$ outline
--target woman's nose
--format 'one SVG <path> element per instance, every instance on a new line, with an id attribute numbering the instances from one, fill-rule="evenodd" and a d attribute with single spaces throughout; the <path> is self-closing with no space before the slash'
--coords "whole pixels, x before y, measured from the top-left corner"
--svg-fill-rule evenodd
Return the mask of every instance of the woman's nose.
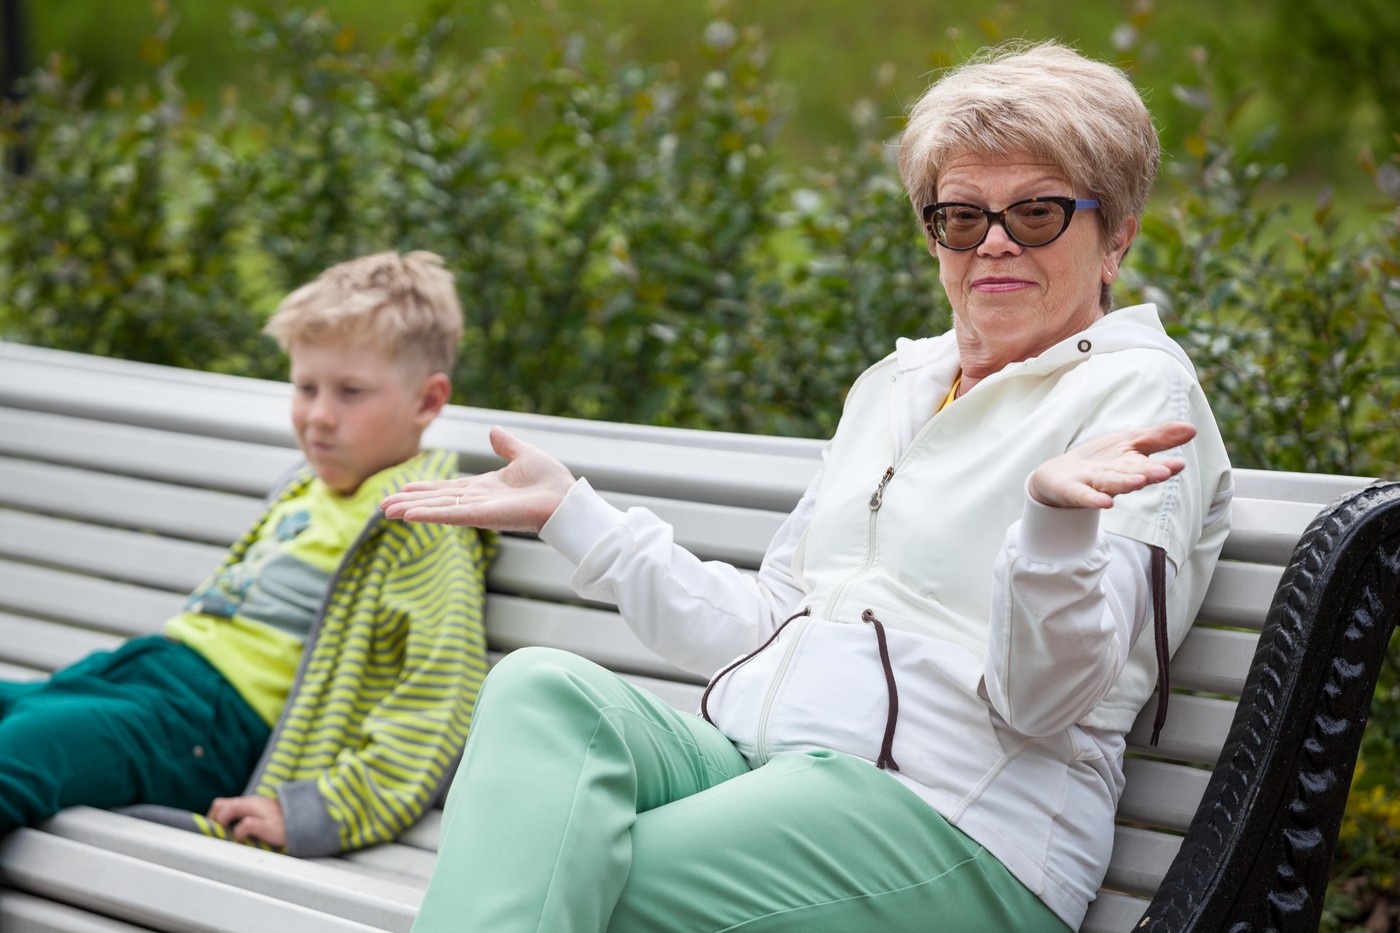
<path id="1" fill-rule="evenodd" d="M 998 219 L 991 224 L 983 241 L 977 248 L 977 254 L 987 256 L 1012 255 L 1019 254 L 1023 248 L 1010 237 L 1002 220 Z"/>

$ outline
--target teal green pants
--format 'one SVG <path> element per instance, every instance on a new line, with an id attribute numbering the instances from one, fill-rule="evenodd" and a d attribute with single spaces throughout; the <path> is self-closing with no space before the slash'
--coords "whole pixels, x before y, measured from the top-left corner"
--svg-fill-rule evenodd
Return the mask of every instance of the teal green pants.
<path id="1" fill-rule="evenodd" d="M 436 866 L 414 932 L 563 933 L 606 930 L 615 933 L 824 933 L 828 931 L 1065 931 L 1065 925 L 991 856 L 902 785 L 867 763 L 838 753 L 787 754 L 753 770 L 721 732 L 573 654 L 535 647 L 511 653 L 488 676 L 479 699 L 466 751 L 448 800 Z"/>
<path id="2" fill-rule="evenodd" d="M 137 803 L 161 804 L 199 812 L 205 812 L 214 797 L 240 794 L 269 738 L 269 728 L 223 676 L 192 649 L 157 636 L 131 640 L 113 652 L 97 652 L 41 681 L 30 683 L 0 682 L 0 833 L 43 820 L 67 806 L 81 804 L 107 808 Z"/>

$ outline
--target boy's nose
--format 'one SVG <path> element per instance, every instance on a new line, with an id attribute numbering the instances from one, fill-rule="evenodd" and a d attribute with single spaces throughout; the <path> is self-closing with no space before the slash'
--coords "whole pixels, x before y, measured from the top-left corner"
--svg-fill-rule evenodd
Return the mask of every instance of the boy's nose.
<path id="1" fill-rule="evenodd" d="M 337 418 L 334 404 L 323 400 L 319 399 L 312 404 L 308 413 L 308 420 L 313 424 L 320 426 L 333 425 Z"/>

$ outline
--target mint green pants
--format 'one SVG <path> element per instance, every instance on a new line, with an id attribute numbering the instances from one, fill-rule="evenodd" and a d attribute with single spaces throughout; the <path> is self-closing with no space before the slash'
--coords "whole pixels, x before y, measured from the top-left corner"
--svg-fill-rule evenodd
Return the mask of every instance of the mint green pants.
<path id="1" fill-rule="evenodd" d="M 563 933 L 606 930 L 615 933 L 823 933 L 827 931 L 1058 931 L 1067 927 L 987 852 L 947 822 L 907 788 L 864 761 L 830 752 L 782 755 L 754 770 L 722 734 L 697 716 L 685 714 L 590 662 L 554 649 L 530 648 L 507 655 L 488 676 L 477 704 L 467 748 L 448 800 L 436 866 L 414 932 Z"/>

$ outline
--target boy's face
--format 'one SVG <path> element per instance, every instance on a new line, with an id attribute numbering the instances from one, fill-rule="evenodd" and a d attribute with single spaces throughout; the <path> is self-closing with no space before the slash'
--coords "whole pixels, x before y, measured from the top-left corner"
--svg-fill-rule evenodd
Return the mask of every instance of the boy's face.
<path id="1" fill-rule="evenodd" d="M 292 422 L 302 451 L 319 478 L 338 494 L 351 495 L 367 477 L 411 458 L 418 453 L 421 434 L 447 401 L 451 389 L 444 374 L 421 375 L 411 366 L 394 360 L 369 342 L 329 336 L 314 342 L 301 341 L 290 348 L 290 379 L 293 387 Z"/>

